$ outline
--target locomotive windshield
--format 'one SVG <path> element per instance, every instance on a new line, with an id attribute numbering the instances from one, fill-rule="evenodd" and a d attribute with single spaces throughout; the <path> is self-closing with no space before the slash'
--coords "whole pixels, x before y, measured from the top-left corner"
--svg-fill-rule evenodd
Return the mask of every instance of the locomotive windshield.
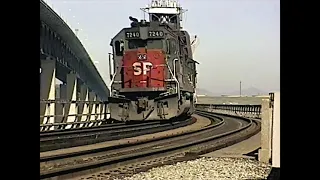
<path id="1" fill-rule="evenodd" d="M 161 40 L 148 40 L 136 39 L 132 39 L 134 40 L 129 40 L 128 43 L 128 48 L 131 49 L 143 48 L 152 49 L 162 49 L 163 47 L 163 41 Z"/>

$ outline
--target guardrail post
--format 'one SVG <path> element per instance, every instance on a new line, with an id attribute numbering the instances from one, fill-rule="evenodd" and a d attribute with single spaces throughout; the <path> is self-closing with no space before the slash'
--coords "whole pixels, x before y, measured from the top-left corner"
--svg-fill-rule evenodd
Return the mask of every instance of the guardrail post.
<path id="1" fill-rule="evenodd" d="M 87 109 L 86 121 L 90 122 L 89 121 L 91 120 L 91 116 L 93 107 L 93 102 L 95 94 L 94 92 L 90 91 L 88 91 L 88 100 L 87 107 L 86 111 Z M 88 127 L 90 123 L 86 123 L 82 125 L 84 126 L 82 127 Z"/>
<path id="2" fill-rule="evenodd" d="M 95 120 L 98 121 L 94 123 L 93 126 L 97 126 L 101 125 L 102 121 L 101 120 L 103 119 L 104 111 L 103 112 L 104 108 L 104 105 L 102 101 L 99 96 L 96 96 L 96 103 L 97 101 L 96 105 Z"/>
<path id="3" fill-rule="evenodd" d="M 106 114 L 105 119 L 108 120 L 109 120 L 111 116 L 110 111 L 109 103 L 107 101 L 106 104 Z"/>
<path id="4" fill-rule="evenodd" d="M 82 114 L 80 122 L 81 121 L 87 121 L 89 120 L 88 116 L 89 110 L 88 93 L 89 95 L 88 91 L 89 91 L 86 87 L 86 91 L 83 105 L 83 111 L 82 109 L 83 116 Z M 87 125 L 83 124 L 78 125 L 81 127 L 85 126 L 84 127 Z"/>
<path id="5" fill-rule="evenodd" d="M 262 105 L 261 114 L 261 149 L 259 150 L 258 157 L 259 161 L 268 163 L 271 157 L 271 133 L 270 135 L 271 129 L 271 114 L 272 112 L 270 106 L 270 100 L 268 99 L 262 99 L 262 102 L 261 107 Z"/>
<path id="6" fill-rule="evenodd" d="M 57 117 L 56 116 L 55 122 L 58 123 L 59 123 L 63 122 L 64 112 L 65 103 L 60 102 L 63 100 L 65 101 L 67 100 L 66 95 L 66 84 L 60 84 L 59 87 L 59 97 L 57 97 L 57 100 L 61 100 L 60 101 L 58 104 L 57 101 L 55 105 L 56 111 L 56 113 L 55 113 Z M 56 127 L 58 129 L 61 127 L 58 127 L 60 126 Z"/>
<path id="7" fill-rule="evenodd" d="M 79 98 L 80 102 L 78 108 L 78 113 L 77 111 L 78 116 L 77 120 L 78 122 L 83 121 L 87 120 L 86 119 L 86 115 L 82 115 L 88 113 L 86 112 L 85 112 L 87 108 L 85 107 L 87 107 L 85 101 L 87 101 L 88 95 L 88 89 L 86 85 L 82 84 L 80 86 L 80 96 Z M 77 125 L 80 127 L 81 127 L 84 125 L 82 124 Z"/>
<path id="8" fill-rule="evenodd" d="M 258 107 L 255 106 L 253 110 L 253 114 L 256 119 L 258 116 Z"/>
<path id="9" fill-rule="evenodd" d="M 95 116 L 94 120 L 96 121 L 99 119 L 100 113 L 99 115 L 100 111 L 100 107 L 101 109 L 100 104 L 100 99 L 98 95 L 96 95 L 95 104 L 95 111 L 94 118 Z M 98 123 L 94 123 L 94 127 L 96 124 Z"/>
<path id="10" fill-rule="evenodd" d="M 103 124 L 102 123 L 103 118 L 104 120 L 104 114 L 106 106 L 105 108 L 103 101 L 101 99 L 99 104 L 100 108 L 99 116 L 98 120 L 102 120 L 97 124 L 99 125 Z"/>
<path id="11" fill-rule="evenodd" d="M 96 117 L 96 111 L 97 113 L 96 107 L 97 107 L 96 103 L 93 102 L 95 102 L 97 97 L 95 93 L 94 92 L 90 92 L 89 97 L 93 103 L 91 103 L 89 109 L 90 113 L 90 117 L 89 121 L 94 121 Z M 94 125 L 94 123 L 89 123 L 88 126 L 90 127 Z"/>

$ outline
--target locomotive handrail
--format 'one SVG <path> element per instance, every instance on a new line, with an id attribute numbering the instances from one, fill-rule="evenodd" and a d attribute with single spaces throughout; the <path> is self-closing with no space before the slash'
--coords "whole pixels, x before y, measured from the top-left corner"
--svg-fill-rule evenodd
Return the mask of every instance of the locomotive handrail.
<path id="1" fill-rule="evenodd" d="M 114 55 L 112 53 L 108 53 L 109 55 L 109 71 L 110 79 L 111 81 L 114 73 L 115 72 L 111 71 L 111 55 Z"/>
<path id="2" fill-rule="evenodd" d="M 180 96 L 180 86 L 179 82 L 175 76 L 175 73 L 174 75 L 169 65 L 167 64 L 169 63 L 166 63 L 169 71 L 171 75 L 172 75 L 174 80 L 175 80 L 177 84 L 176 89 L 176 91 L 178 95 L 178 96 L 179 101 L 181 97 Z M 174 59 L 174 63 L 176 60 L 178 59 Z"/>

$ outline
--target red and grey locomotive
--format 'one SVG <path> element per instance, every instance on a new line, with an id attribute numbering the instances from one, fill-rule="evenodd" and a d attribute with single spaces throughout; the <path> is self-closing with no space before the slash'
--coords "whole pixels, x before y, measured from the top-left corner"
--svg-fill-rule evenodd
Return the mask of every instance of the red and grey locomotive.
<path id="1" fill-rule="evenodd" d="M 190 115 L 194 112 L 196 80 L 196 62 L 193 58 L 189 33 L 183 30 L 180 24 L 183 10 L 174 0 L 154 0 L 149 7 L 141 9 L 149 14 L 149 21 L 143 20 L 139 21 L 131 16 L 129 18 L 132 22 L 130 27 L 122 29 L 111 41 L 110 45 L 112 46 L 113 54 L 109 53 L 109 60 L 111 84 L 110 87 L 111 94 L 108 100 L 111 118 L 120 121 L 168 120 L 183 115 Z M 113 61 L 113 71 L 111 67 Z"/>

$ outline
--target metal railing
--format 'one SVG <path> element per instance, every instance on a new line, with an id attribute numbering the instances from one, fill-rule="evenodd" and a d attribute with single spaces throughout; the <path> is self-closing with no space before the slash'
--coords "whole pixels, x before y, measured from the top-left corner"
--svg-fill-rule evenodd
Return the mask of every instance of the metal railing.
<path id="1" fill-rule="evenodd" d="M 108 108 L 108 103 L 105 101 L 76 101 L 54 100 L 40 100 L 40 131 L 45 131 L 57 129 L 68 129 L 73 128 L 86 127 L 99 126 L 108 119 L 109 119 L 110 115 Z"/>
<path id="2" fill-rule="evenodd" d="M 233 105 L 215 104 L 196 104 L 196 108 L 205 110 L 211 112 L 215 112 L 225 114 L 236 115 L 251 118 L 255 118 L 260 119 L 261 117 L 261 105 Z"/>

